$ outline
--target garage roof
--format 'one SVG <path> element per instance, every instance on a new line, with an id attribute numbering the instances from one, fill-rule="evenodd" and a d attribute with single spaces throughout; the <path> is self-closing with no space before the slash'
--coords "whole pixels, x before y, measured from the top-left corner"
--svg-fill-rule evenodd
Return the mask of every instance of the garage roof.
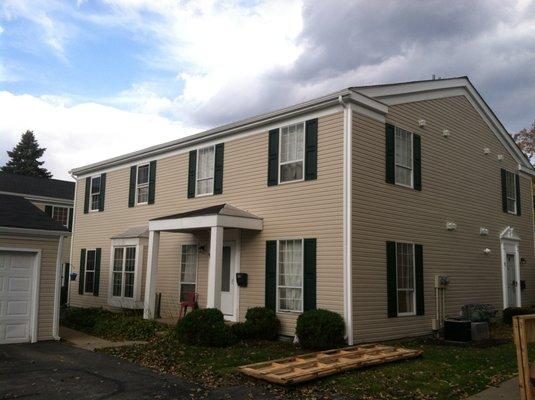
<path id="1" fill-rule="evenodd" d="M 0 192 L 18 193 L 22 194 L 55 198 L 62 199 L 73 200 L 74 198 L 75 183 L 68 181 L 54 179 L 50 179 L 0 172 Z"/>
<path id="2" fill-rule="evenodd" d="M 20 196 L 12 195 L 0 194 L 0 227 L 31 229 L 57 231 L 69 231 L 66 227 L 51 218 L 25 198 Z"/>

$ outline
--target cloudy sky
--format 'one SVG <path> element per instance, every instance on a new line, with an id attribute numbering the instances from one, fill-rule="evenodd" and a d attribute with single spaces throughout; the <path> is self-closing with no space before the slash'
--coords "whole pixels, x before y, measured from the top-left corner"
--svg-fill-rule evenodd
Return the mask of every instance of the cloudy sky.
<path id="1" fill-rule="evenodd" d="M 511 133 L 529 125 L 535 118 L 535 0 L 428 1 L 246 0 L 227 1 L 191 0 L 1 0 L 0 5 L 0 166 L 7 158 L 5 151 L 12 148 L 26 129 L 34 130 L 42 146 L 49 148 L 43 157 L 56 178 L 67 178 L 69 169 L 172 139 L 244 117 L 275 109 L 349 86 L 430 78 L 434 74 L 443 77 L 468 75 Z"/>

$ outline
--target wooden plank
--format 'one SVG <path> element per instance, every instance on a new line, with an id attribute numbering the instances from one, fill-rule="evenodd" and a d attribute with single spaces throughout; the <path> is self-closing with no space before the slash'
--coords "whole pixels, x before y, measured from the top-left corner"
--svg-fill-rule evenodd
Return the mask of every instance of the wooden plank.
<path id="1" fill-rule="evenodd" d="M 535 327 L 534 323 L 535 319 L 535 315 L 530 315 L 526 316 L 517 316 L 513 317 L 513 335 L 517 356 L 517 362 L 519 373 L 518 380 L 519 378 L 520 400 L 534 400 L 533 387 L 531 380 L 530 367 L 528 353 L 528 343 L 534 341 L 535 335 Z"/>
<path id="2" fill-rule="evenodd" d="M 403 348 L 373 344 L 357 346 L 312 353 L 265 362 L 237 367 L 241 372 L 252 377 L 274 383 L 285 385 L 295 384 L 362 367 L 376 365 L 399 360 L 418 357 L 423 353 L 419 350 L 412 350 Z"/>

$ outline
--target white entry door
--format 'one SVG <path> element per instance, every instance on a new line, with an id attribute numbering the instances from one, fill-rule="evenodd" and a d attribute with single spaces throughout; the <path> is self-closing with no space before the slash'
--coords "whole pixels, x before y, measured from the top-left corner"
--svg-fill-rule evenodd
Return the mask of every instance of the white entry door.
<path id="1" fill-rule="evenodd" d="M 508 253 L 506 255 L 506 265 L 507 287 L 507 291 L 508 307 L 518 307 L 517 296 L 517 290 L 519 290 L 519 283 L 516 274 L 516 255 Z"/>
<path id="2" fill-rule="evenodd" d="M 221 310 L 224 315 L 234 317 L 234 301 L 235 279 L 234 244 L 224 244 L 222 256 L 222 266 L 221 289 Z"/>
<path id="3" fill-rule="evenodd" d="M 31 335 L 32 306 L 35 289 L 34 281 L 35 253 L 0 251 L 0 344 L 26 342 L 30 341 Z"/>

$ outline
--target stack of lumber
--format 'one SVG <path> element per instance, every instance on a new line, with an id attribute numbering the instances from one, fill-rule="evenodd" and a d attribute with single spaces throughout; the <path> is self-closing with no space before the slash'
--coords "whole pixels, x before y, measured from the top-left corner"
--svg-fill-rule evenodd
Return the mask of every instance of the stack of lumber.
<path id="1" fill-rule="evenodd" d="M 535 315 L 513 316 L 513 334 L 516 350 L 519 375 L 520 400 L 535 400 L 535 363 L 530 363 L 528 355 L 528 344 L 534 342 L 535 342 Z"/>
<path id="2" fill-rule="evenodd" d="M 306 354 L 292 357 L 238 367 L 241 372 L 249 376 L 273 383 L 284 385 L 296 384 L 353 369 L 376 365 L 420 356 L 423 351 L 375 344 L 369 344 Z"/>

